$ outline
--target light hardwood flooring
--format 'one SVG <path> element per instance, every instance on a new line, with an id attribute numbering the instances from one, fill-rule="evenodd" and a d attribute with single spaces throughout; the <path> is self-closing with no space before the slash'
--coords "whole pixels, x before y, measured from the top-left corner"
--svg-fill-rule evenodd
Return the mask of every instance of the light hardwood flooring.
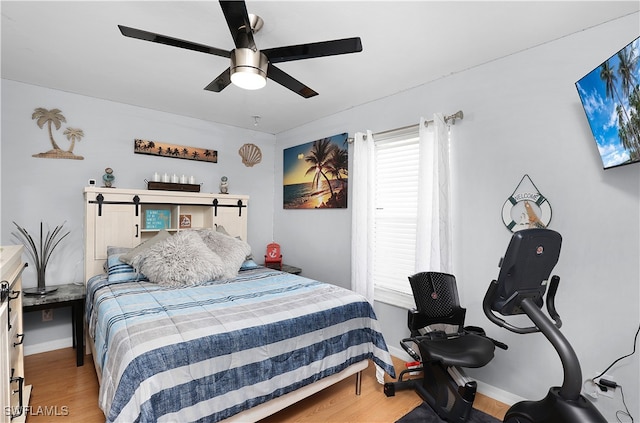
<path id="1" fill-rule="evenodd" d="M 85 366 L 76 367 L 75 350 L 71 348 L 25 356 L 25 382 L 33 386 L 27 423 L 72 422 L 104 422 L 105 418 L 97 403 L 99 387 L 91 356 L 85 356 Z M 394 422 L 421 403 L 420 397 L 413 391 L 398 391 L 395 397 L 387 398 L 382 391 L 382 387 L 375 381 L 374 365 L 363 372 L 361 396 L 355 396 L 355 377 L 351 377 L 316 394 L 272 416 L 261 421 L 262 423 L 323 422 L 352 422 L 381 423 Z M 477 393 L 474 407 L 479 409 L 501 420 L 509 406 Z M 404 369 L 403 361 L 393 359 L 397 370 Z"/>

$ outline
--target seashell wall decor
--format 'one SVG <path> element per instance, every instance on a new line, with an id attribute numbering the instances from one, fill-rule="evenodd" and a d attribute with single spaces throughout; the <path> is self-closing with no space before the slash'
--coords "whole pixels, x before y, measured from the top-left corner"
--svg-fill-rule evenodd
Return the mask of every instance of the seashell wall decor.
<path id="1" fill-rule="evenodd" d="M 251 143 L 247 143 L 240 148 L 238 152 L 242 159 L 243 164 L 248 167 L 251 167 L 260 162 L 262 158 L 261 149 L 256 145 Z"/>

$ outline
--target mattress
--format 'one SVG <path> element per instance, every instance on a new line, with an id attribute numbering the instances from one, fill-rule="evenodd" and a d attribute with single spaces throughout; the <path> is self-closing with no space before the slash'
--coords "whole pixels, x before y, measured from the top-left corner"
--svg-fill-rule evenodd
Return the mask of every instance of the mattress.
<path id="1" fill-rule="evenodd" d="M 194 286 L 170 287 L 142 281 L 112 283 L 103 275 L 91 278 L 87 285 L 86 317 L 96 353 L 94 360 L 102 376 L 99 397 L 99 404 L 108 422 L 219 421 L 337 373 L 359 361 L 370 360 L 394 378 L 394 368 L 373 309 L 365 298 L 347 289 L 295 275 L 261 267 L 242 271 L 235 278 L 208 282 Z"/>

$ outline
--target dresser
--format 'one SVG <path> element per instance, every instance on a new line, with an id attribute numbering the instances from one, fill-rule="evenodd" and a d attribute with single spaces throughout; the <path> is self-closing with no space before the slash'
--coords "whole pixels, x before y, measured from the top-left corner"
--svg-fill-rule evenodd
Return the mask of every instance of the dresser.
<path id="1" fill-rule="evenodd" d="M 23 346 L 24 336 L 22 318 L 22 272 L 26 266 L 22 259 L 23 246 L 14 245 L 0 247 L 0 329 L 0 422 L 24 422 L 26 418 L 31 387 L 26 385 L 24 377 Z"/>

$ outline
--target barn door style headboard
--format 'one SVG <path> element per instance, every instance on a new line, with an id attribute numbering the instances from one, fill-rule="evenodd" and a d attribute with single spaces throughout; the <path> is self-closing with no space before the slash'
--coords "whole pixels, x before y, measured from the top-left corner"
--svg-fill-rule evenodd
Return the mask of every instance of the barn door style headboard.
<path id="1" fill-rule="evenodd" d="M 151 238 L 163 229 L 175 234 L 181 230 L 223 227 L 228 234 L 247 241 L 247 221 L 249 197 L 245 195 L 199 193 L 176 191 L 144 190 L 88 187 L 84 189 L 85 219 L 84 223 L 85 231 L 85 283 L 90 277 L 104 272 L 104 264 L 107 258 L 107 246 L 134 247 Z"/>

